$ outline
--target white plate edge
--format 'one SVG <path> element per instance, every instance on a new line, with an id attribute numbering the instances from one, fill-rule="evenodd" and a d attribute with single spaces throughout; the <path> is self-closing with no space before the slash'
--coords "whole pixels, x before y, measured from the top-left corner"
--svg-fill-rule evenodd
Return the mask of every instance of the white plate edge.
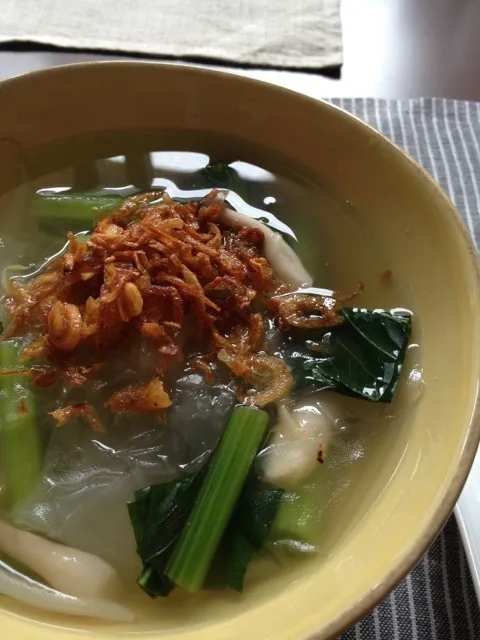
<path id="1" fill-rule="evenodd" d="M 454 510 L 467 558 L 478 601 L 480 605 L 480 449 L 476 456 L 469 475 L 461 495 Z"/>

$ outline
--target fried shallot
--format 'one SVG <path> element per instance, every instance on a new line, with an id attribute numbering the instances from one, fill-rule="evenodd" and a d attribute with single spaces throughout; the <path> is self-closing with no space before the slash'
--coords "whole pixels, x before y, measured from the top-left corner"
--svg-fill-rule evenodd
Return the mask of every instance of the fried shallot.
<path id="1" fill-rule="evenodd" d="M 225 350 L 221 350 L 218 354 L 218 359 L 229 367 L 232 372 L 254 388 L 243 397 L 245 402 L 260 408 L 277 401 L 287 396 L 293 384 L 293 378 L 284 360 L 276 357 L 258 354 L 244 355 L 234 355 Z"/>
<path id="2" fill-rule="evenodd" d="M 338 325 L 342 322 L 341 316 L 337 314 L 337 301 L 333 298 L 307 294 L 293 294 L 272 299 L 272 306 L 276 304 L 279 324 L 281 328 L 286 328 L 293 327 L 303 329 L 309 329 L 330 327 Z"/>
<path id="3" fill-rule="evenodd" d="M 105 404 L 113 413 L 160 412 L 172 404 L 162 379 L 173 364 L 184 360 L 183 350 L 188 340 L 195 339 L 209 357 L 190 360 L 209 378 L 213 375 L 209 363 L 218 358 L 251 388 L 245 398 L 247 402 L 263 406 L 284 396 L 293 383 L 284 361 L 260 353 L 264 347 L 265 323 L 263 311 L 272 310 L 281 327 L 322 326 L 339 322 L 334 310 L 317 298 L 305 295 L 282 298 L 279 294 L 291 290 L 291 285 L 279 279 L 266 257 L 267 237 L 262 225 L 244 225 L 244 218 L 236 216 L 234 226 L 215 192 L 200 201 L 179 203 L 158 192 L 139 194 L 128 199 L 107 218 L 100 220 L 85 243 L 69 232 L 67 249 L 38 275 L 26 281 L 10 280 L 6 307 L 11 320 L 3 337 L 28 334 L 34 340 L 23 350 L 26 359 L 47 361 L 71 386 L 83 385 L 91 371 L 97 371 L 107 352 L 133 333 L 151 342 L 157 353 L 156 378 L 116 391 Z M 96 430 L 102 427 L 90 404 L 61 408 L 52 414 L 61 425 L 72 415 L 84 415 Z"/>
<path id="4" fill-rule="evenodd" d="M 159 413 L 163 409 L 168 408 L 172 403 L 168 394 L 165 390 L 161 381 L 157 378 L 144 385 L 131 385 L 117 392 L 107 400 L 107 405 L 113 413 L 126 413 L 149 412 Z"/>
<path id="5" fill-rule="evenodd" d="M 56 420 L 58 426 L 63 426 L 73 417 L 78 417 L 76 416 L 84 417 L 90 425 L 93 431 L 98 432 L 103 432 L 104 429 L 96 412 L 92 405 L 85 403 L 77 403 L 79 404 L 70 405 L 51 412 L 52 417 Z"/>

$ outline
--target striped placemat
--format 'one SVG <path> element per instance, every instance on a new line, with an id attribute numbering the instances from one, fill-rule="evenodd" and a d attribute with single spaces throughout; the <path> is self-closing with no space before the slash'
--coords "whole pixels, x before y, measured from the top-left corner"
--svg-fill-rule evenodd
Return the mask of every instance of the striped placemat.
<path id="1" fill-rule="evenodd" d="M 385 134 L 419 162 L 442 185 L 462 215 L 475 241 L 478 250 L 480 243 L 480 107 L 478 103 L 426 98 L 403 101 L 358 99 L 334 99 L 333 103 L 353 113 Z M 341 640 L 480 640 L 480 611 L 456 522 L 452 516 L 443 531 L 415 569 L 372 613 L 350 630 L 341 636 Z"/>

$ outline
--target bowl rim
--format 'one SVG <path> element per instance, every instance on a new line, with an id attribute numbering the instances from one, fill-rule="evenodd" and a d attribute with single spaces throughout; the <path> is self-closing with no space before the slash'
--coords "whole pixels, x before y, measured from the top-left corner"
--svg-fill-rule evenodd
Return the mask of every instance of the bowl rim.
<path id="1" fill-rule="evenodd" d="M 243 75 L 237 70 L 211 68 L 194 63 L 153 60 L 96 60 L 64 64 L 35 70 L 0 81 L 0 94 L 10 86 L 28 82 L 30 77 L 51 76 L 75 70 L 85 70 L 102 67 L 133 68 L 151 67 L 164 69 L 168 72 L 192 72 L 199 75 L 216 76 L 219 81 L 226 77 L 241 84 L 257 85 L 277 94 L 279 99 L 284 95 L 288 95 L 305 104 L 318 105 L 335 113 L 337 118 L 356 123 L 356 127 L 369 131 L 372 136 L 380 136 L 387 148 L 397 156 L 401 156 L 404 163 L 414 169 L 418 177 L 443 202 L 445 215 L 450 215 L 459 237 L 463 242 L 463 250 L 468 258 L 469 268 L 475 280 L 477 300 L 480 300 L 480 260 L 472 238 L 460 214 L 440 185 L 419 163 L 388 137 L 360 118 L 326 99 L 312 97 L 294 89 L 287 88 L 270 81 Z M 476 396 L 465 435 L 457 466 L 452 476 L 442 501 L 418 535 L 399 557 L 388 573 L 382 580 L 324 626 L 313 630 L 298 640 L 324 640 L 333 639 L 362 619 L 382 601 L 416 565 L 439 533 L 451 514 L 466 481 L 480 442 L 480 392 L 477 384 Z M 480 311 L 475 322 L 480 325 Z M 477 378 L 480 382 L 480 362 Z"/>

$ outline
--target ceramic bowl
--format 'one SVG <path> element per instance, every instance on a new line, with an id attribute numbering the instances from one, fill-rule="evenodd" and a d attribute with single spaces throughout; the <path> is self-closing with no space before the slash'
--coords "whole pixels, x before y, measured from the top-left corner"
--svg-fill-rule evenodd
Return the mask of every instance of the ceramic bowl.
<path id="1" fill-rule="evenodd" d="M 338 201 L 347 205 L 364 231 L 365 245 L 348 247 L 350 269 L 361 274 L 363 257 L 372 243 L 381 248 L 396 279 L 398 295 L 415 310 L 415 340 L 419 341 L 425 387 L 414 409 L 398 428 L 376 433 L 366 456 L 351 468 L 347 490 L 326 524 L 319 556 L 263 580 L 251 581 L 243 595 L 219 594 L 215 598 L 159 603 L 159 618 L 127 629 L 88 622 L 48 616 L 0 598 L 0 637 L 18 640 L 75 640 L 78 629 L 89 630 L 91 640 L 98 640 L 128 631 L 143 631 L 164 640 L 235 640 L 272 638 L 298 640 L 334 638 L 377 604 L 418 561 L 447 519 L 465 481 L 478 444 L 480 423 L 476 407 L 480 365 L 479 278 L 476 253 L 457 212 L 435 182 L 413 161 L 373 129 L 338 108 L 268 84 L 192 67 L 162 64 L 113 62 L 66 66 L 15 78 L 0 84 L 0 195 L 25 181 L 90 153 L 121 154 L 113 134 L 150 132 L 157 149 L 193 148 L 211 155 L 237 158 L 274 169 L 278 157 L 318 180 Z M 346 250 L 338 234 L 338 261 Z"/>

